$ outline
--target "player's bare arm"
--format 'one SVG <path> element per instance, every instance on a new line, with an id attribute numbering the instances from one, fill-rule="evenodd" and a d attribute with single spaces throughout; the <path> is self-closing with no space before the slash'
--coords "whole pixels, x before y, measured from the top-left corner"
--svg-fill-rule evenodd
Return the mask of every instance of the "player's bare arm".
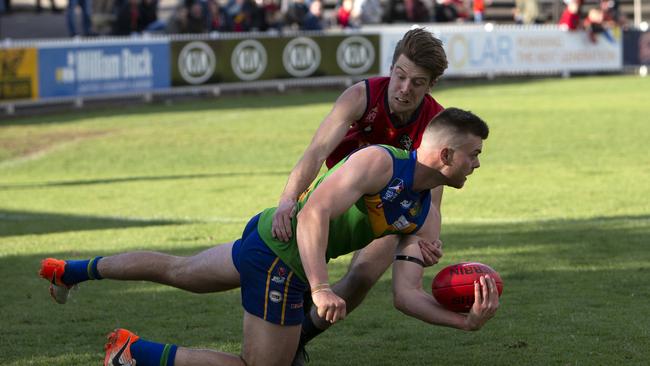
<path id="1" fill-rule="evenodd" d="M 275 238 L 287 242 L 292 236 L 291 220 L 295 212 L 295 207 L 298 196 L 307 189 L 310 183 L 314 180 L 325 160 L 340 143 L 354 121 L 358 120 L 363 115 L 366 105 L 366 88 L 364 82 L 359 82 L 344 91 L 338 98 L 329 114 L 325 117 L 305 151 L 290 174 L 287 183 L 278 203 L 278 207 L 274 215 L 272 225 L 272 233 Z"/>
<path id="2" fill-rule="evenodd" d="M 393 265 L 393 293 L 395 307 L 407 315 L 414 317 L 430 324 L 446 326 L 464 330 L 478 330 L 494 315 L 499 306 L 499 299 L 495 280 L 487 276 L 481 277 L 480 283 L 475 283 L 475 302 L 469 313 L 465 314 L 452 312 L 441 306 L 422 286 L 423 266 L 413 261 L 403 260 L 396 260 Z M 432 230 L 429 222 L 425 222 L 424 226 L 417 235 L 403 236 L 395 254 L 422 259 L 422 255 L 418 242 L 422 240 L 432 240 Z"/>
<path id="3" fill-rule="evenodd" d="M 431 218 L 432 232 L 432 236 L 431 240 L 419 240 L 418 243 L 419 244 L 425 266 L 428 267 L 437 264 L 442 254 L 442 241 L 439 240 L 441 229 L 441 205 L 443 189 L 443 186 L 439 186 L 431 190 L 431 204 L 427 218 Z"/>
<path id="4" fill-rule="evenodd" d="M 297 241 L 301 259 L 312 293 L 312 299 L 317 309 L 319 316 L 332 323 L 344 318 L 346 314 L 346 302 L 329 289 L 329 280 L 326 263 L 326 249 L 328 244 L 329 228 L 330 219 L 337 217 L 353 205 L 363 195 L 379 192 L 388 183 L 392 175 L 392 159 L 387 151 L 380 147 L 372 146 L 359 151 L 354 154 L 336 171 L 322 182 L 311 195 L 309 199 L 298 215 Z"/>

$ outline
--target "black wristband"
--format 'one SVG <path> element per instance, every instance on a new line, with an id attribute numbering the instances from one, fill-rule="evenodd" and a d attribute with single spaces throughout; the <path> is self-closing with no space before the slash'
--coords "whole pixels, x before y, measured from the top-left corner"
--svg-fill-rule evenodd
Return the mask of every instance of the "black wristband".
<path id="1" fill-rule="evenodd" d="M 420 259 L 419 258 L 405 255 L 395 255 L 394 259 L 396 260 L 400 260 L 409 261 L 418 264 L 423 267 L 425 266 L 425 263 Z"/>

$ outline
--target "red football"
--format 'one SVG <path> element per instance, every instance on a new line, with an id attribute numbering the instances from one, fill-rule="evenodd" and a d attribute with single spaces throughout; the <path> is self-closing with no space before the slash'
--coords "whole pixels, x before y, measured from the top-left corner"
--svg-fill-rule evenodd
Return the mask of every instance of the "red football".
<path id="1" fill-rule="evenodd" d="M 498 273 L 490 267 L 484 264 L 476 262 L 464 262 L 444 267 L 435 277 L 432 282 L 432 291 L 433 295 L 438 302 L 446 308 L 455 312 L 468 312 L 471 308 L 474 302 L 474 281 L 478 281 L 481 276 L 488 275 L 496 281 L 499 297 L 502 293 L 503 287 L 503 283 Z"/>

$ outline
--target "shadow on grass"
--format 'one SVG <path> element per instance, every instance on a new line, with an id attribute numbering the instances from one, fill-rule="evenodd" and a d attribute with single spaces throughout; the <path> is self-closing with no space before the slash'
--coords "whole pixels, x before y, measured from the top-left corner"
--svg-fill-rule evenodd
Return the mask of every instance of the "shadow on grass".
<path id="1" fill-rule="evenodd" d="M 4 210 L 0 209 L 0 237 L 25 235 L 57 233 L 72 231 L 99 230 L 104 229 L 141 227 L 182 224 L 188 222 L 179 220 L 141 220 L 125 218 L 65 214 L 9 210 Z"/>
<path id="2" fill-rule="evenodd" d="M 147 176 L 115 178 L 93 179 L 78 180 L 51 182 L 35 183 L 21 183 L 0 185 L 0 190 L 12 190 L 55 187 L 78 186 L 83 186 L 107 184 L 156 181 L 195 179 L 223 178 L 238 177 L 267 176 L 286 176 L 290 173 L 287 171 L 278 171 L 274 172 L 238 172 L 222 173 L 200 174 L 184 174 L 161 176 Z"/>
<path id="3" fill-rule="evenodd" d="M 646 246 L 650 231 L 650 215 L 496 224 L 449 224 L 444 227 L 445 256 L 440 265 L 427 269 L 425 289 L 434 273 L 443 266 L 461 260 L 479 260 L 494 266 L 503 276 L 505 289 L 499 314 L 480 332 L 461 332 L 427 325 L 408 318 L 392 309 L 390 275 L 383 277 L 359 310 L 311 345 L 313 365 L 355 364 L 362 365 L 399 365 L 407 354 L 411 365 L 450 364 L 531 365 L 570 364 L 644 364 L 650 356 L 647 346 L 650 321 L 644 315 L 650 290 L 650 252 Z M 195 295 L 153 284 L 104 281 L 84 284 L 65 307 L 53 304 L 47 294 L 47 283 L 35 275 L 41 255 L 0 256 L 0 275 L 4 280 L 2 312 L 7 321 L 0 332 L 0 363 L 46 365 L 64 354 L 86 354 L 80 364 L 88 364 L 101 359 L 102 334 L 115 327 L 131 328 L 144 338 L 196 347 L 213 347 L 237 353 L 241 334 L 241 309 L 238 291 L 204 295 Z M 332 279 L 340 277 L 346 270 L 346 261 L 336 261 L 330 270 Z M 176 255 L 188 255 L 204 249 L 208 245 L 187 247 L 169 252 Z M 75 250 L 77 258 L 112 254 L 109 247 L 106 253 Z M 69 252 L 52 252 L 51 256 L 67 256 Z M 435 342 L 435 347 L 425 346 L 425 342 Z M 28 363 L 36 357 L 43 362 Z"/>

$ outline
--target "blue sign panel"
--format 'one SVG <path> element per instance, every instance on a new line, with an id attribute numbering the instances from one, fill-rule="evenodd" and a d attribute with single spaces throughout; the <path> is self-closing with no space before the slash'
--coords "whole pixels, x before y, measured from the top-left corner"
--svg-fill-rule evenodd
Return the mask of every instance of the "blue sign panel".
<path id="1" fill-rule="evenodd" d="M 41 98 L 117 94 L 135 92 L 143 92 L 170 87 L 170 60 L 169 42 L 162 42 L 130 43 L 124 40 L 124 43 L 114 44 L 93 43 L 76 45 L 48 46 L 39 48 L 39 93 Z"/>

